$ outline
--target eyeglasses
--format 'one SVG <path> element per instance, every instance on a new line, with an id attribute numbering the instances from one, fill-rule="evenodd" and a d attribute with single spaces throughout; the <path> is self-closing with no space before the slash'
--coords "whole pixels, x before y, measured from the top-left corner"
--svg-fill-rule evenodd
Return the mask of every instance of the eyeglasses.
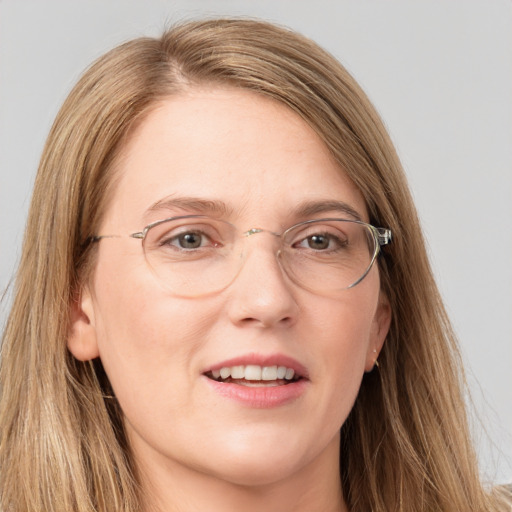
<path id="1" fill-rule="evenodd" d="M 360 283 L 369 272 L 382 246 L 389 244 L 392 237 L 390 229 L 375 227 L 362 221 L 332 218 L 308 220 L 294 225 L 280 234 L 264 229 L 254 228 L 243 232 L 229 222 L 201 215 L 184 215 L 153 222 L 140 231 L 126 236 L 141 240 L 146 261 L 154 273 L 173 295 L 184 297 L 200 297 L 223 290 L 233 282 L 242 268 L 247 254 L 247 238 L 258 233 L 270 235 L 273 239 L 276 257 L 282 270 L 294 283 L 313 293 L 332 297 Z M 123 235 L 103 235 L 90 237 L 89 242 L 95 242 L 107 238 L 117 238 Z"/>

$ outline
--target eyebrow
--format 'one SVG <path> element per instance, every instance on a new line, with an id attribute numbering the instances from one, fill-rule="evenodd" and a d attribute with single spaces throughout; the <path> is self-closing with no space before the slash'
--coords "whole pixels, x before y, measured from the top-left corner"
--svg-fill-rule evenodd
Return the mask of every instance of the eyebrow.
<path id="1" fill-rule="evenodd" d="M 151 205 L 146 212 L 146 215 L 153 212 L 175 210 L 177 209 L 200 214 L 205 214 L 220 217 L 230 216 L 233 210 L 227 204 L 222 201 L 216 200 L 204 199 L 193 197 L 167 197 Z"/>
<path id="2" fill-rule="evenodd" d="M 356 220 L 362 221 L 362 217 L 354 208 L 344 201 L 336 200 L 328 200 L 324 201 L 320 200 L 321 201 L 308 201 L 300 204 L 295 211 L 296 215 L 300 217 L 311 217 L 322 213 L 335 212 L 350 216 Z"/>
<path id="3" fill-rule="evenodd" d="M 234 210 L 224 202 L 219 200 L 198 198 L 194 197 L 167 197 L 156 202 L 147 209 L 146 215 L 153 212 L 166 211 L 170 211 L 178 209 L 188 212 L 213 216 L 222 218 L 232 216 Z M 307 218 L 323 213 L 336 212 L 351 217 L 356 220 L 361 221 L 362 217 L 354 208 L 344 201 L 338 200 L 313 200 L 300 203 L 291 213 L 294 217 Z"/>

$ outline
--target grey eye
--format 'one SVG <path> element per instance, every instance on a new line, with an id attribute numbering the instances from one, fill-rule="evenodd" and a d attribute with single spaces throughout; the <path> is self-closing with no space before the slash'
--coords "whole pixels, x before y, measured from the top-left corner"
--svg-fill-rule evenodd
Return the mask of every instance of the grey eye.
<path id="1" fill-rule="evenodd" d="M 319 234 L 308 237 L 307 239 L 306 239 L 308 247 L 312 249 L 319 250 L 327 249 L 329 246 L 330 242 L 330 238 L 328 236 L 322 235 L 317 235 Z"/>
<path id="2" fill-rule="evenodd" d="M 176 239 L 176 244 L 180 247 L 184 249 L 195 249 L 201 247 L 203 242 L 203 235 L 198 233 L 189 232 L 178 236 Z"/>

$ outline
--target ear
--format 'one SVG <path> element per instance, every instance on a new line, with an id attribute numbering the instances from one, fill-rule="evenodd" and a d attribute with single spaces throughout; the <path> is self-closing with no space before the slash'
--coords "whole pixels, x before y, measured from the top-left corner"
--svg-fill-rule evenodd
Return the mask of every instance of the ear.
<path id="1" fill-rule="evenodd" d="M 388 298 L 382 291 L 381 291 L 378 305 L 373 319 L 365 366 L 365 371 L 370 372 L 374 367 L 384 343 L 390 327 L 392 313 Z"/>
<path id="2" fill-rule="evenodd" d="M 87 361 L 99 357 L 99 353 L 97 339 L 97 335 L 94 320 L 94 313 L 92 296 L 88 288 L 84 287 L 81 291 L 78 299 L 72 301 L 70 314 L 71 318 L 71 323 L 67 343 L 68 348 L 75 358 L 81 361 Z"/>

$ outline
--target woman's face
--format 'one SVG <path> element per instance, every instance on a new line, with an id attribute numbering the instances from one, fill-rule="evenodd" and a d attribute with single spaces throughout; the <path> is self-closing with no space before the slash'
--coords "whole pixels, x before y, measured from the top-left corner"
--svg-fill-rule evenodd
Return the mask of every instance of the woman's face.
<path id="1" fill-rule="evenodd" d="M 271 483 L 304 471 L 338 467 L 339 430 L 353 406 L 364 372 L 371 370 L 389 327 L 390 308 L 380 291 L 378 268 L 376 264 L 360 284 L 334 297 L 313 293 L 295 284 L 281 269 L 275 254 L 275 237 L 262 232 L 243 240 L 243 263 L 239 274 L 229 286 L 215 293 L 195 298 L 175 296 L 157 277 L 145 259 L 140 240 L 128 237 L 101 239 L 92 283 L 83 290 L 80 304 L 73 313 L 73 326 L 68 345 L 74 356 L 84 360 L 100 357 L 123 411 L 130 443 L 139 464 L 151 472 L 195 471 L 239 484 Z M 321 140 L 295 113 L 280 104 L 242 89 L 195 89 L 162 102 L 133 133 L 118 162 L 119 181 L 98 235 L 126 235 L 143 229 L 148 224 L 171 216 L 201 213 L 223 218 L 245 231 L 255 227 L 281 233 L 289 226 L 311 218 L 348 216 L 329 202 L 344 202 L 364 220 L 369 220 L 362 195 L 333 161 Z M 292 368 L 302 378 L 289 384 L 285 379 L 256 382 L 218 382 L 212 379 L 212 370 L 233 366 L 278 367 Z M 304 204 L 315 205 L 304 218 Z"/>

